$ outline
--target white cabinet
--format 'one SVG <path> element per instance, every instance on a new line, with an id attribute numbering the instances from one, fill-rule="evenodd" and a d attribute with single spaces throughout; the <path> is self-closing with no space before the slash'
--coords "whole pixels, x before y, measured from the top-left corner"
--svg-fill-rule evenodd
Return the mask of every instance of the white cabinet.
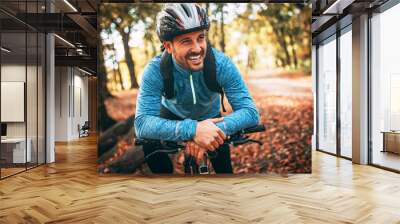
<path id="1" fill-rule="evenodd" d="M 21 163 L 30 162 L 32 161 L 31 156 L 32 158 L 31 150 L 32 146 L 32 142 L 30 138 L 29 137 L 25 143 L 25 138 L 6 138 L 8 139 L 2 139 L 1 141 L 2 147 L 2 151 L 3 149 L 12 151 L 12 163 Z M 25 152 L 25 145 L 27 141 L 27 147 Z"/>

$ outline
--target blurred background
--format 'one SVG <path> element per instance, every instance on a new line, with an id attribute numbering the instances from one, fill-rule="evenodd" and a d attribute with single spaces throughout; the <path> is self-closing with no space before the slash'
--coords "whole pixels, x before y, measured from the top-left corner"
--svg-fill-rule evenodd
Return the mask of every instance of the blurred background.
<path id="1" fill-rule="evenodd" d="M 228 55 L 239 68 L 260 111 L 262 122 L 268 125 L 268 130 L 252 136 L 265 142 L 263 146 L 249 145 L 232 148 L 232 157 L 235 173 L 262 173 L 266 172 L 293 173 L 311 172 L 311 138 L 313 131 L 313 100 L 311 84 L 311 5 L 299 4 L 202 3 L 208 14 L 211 21 L 208 39 L 212 46 Z M 99 54 L 99 127 L 100 141 L 107 139 L 111 130 L 121 124 L 132 125 L 134 116 L 136 97 L 143 69 L 150 59 L 161 53 L 161 44 L 156 33 L 156 17 L 164 4 L 114 4 L 101 4 L 98 21 L 101 43 Z M 107 162 L 106 155 L 113 160 L 120 159 L 133 143 L 134 134 L 131 128 L 126 127 L 125 132 L 111 144 L 99 144 L 99 166 L 106 166 Z M 176 172 L 180 173 L 182 156 L 176 156 Z M 105 170 L 105 172 L 123 172 L 124 168 L 117 170 Z"/>
<path id="2" fill-rule="evenodd" d="M 302 4 L 268 4 L 226 3 L 202 3 L 203 7 L 207 10 L 211 23 L 208 38 L 212 46 L 229 55 L 239 67 L 244 75 L 248 75 L 252 71 L 283 69 L 293 71 L 300 70 L 310 75 L 310 43 L 311 33 L 306 31 L 310 31 L 311 12 L 310 7 Z M 156 27 L 156 17 L 163 5 L 159 4 L 103 4 L 100 11 L 100 35 L 102 42 L 102 55 L 104 59 L 104 65 L 109 82 L 106 88 L 111 92 L 133 88 L 137 88 L 143 68 L 150 59 L 161 53 L 160 48 L 161 44 L 155 31 Z"/>

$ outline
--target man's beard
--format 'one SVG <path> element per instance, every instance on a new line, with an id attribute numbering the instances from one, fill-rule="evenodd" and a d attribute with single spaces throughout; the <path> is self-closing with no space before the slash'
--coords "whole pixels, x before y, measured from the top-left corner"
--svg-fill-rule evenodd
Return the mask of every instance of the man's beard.
<path id="1" fill-rule="evenodd" d="M 196 53 L 192 52 L 189 52 L 189 53 L 185 55 L 185 60 L 187 64 L 187 68 L 188 66 L 191 70 L 192 69 L 190 65 L 196 64 L 193 66 L 197 66 L 202 64 L 203 62 L 204 64 L 205 54 L 205 50 L 202 48 L 200 52 Z M 196 69 L 196 70 L 200 70 L 203 68 L 198 68 L 200 69 Z"/>

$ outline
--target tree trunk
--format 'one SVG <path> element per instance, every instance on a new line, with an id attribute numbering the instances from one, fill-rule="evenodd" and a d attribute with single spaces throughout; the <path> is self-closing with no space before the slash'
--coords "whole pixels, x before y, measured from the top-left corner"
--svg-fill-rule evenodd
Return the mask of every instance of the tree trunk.
<path id="1" fill-rule="evenodd" d="M 147 61 L 149 58 L 148 43 L 146 40 L 145 40 L 144 41 L 144 51 L 146 59 Z"/>
<path id="2" fill-rule="evenodd" d="M 206 14 L 208 18 L 209 18 L 209 3 L 205 3 L 206 5 Z M 206 41 L 210 43 L 208 32 L 207 31 L 206 40 Z M 211 23 L 211 20 L 209 19 L 210 20 L 209 22 Z"/>
<path id="3" fill-rule="evenodd" d="M 130 51 L 129 42 L 129 40 L 130 28 L 126 34 L 123 30 L 120 31 L 120 35 L 121 33 L 124 48 L 125 58 L 126 64 L 127 64 L 131 80 L 131 88 L 138 88 L 139 86 L 136 79 L 134 61 L 132 55 Z"/>
<path id="4" fill-rule="evenodd" d="M 151 56 L 152 58 L 156 56 L 157 54 L 157 48 L 155 43 L 159 43 L 158 42 L 157 38 L 155 41 L 152 37 L 152 35 L 148 35 L 150 36 L 150 40 L 152 51 L 152 56 Z M 153 18 L 153 21 L 157 21 L 157 15 L 155 14 Z M 155 30 L 155 25 L 154 28 L 153 30 Z"/>
<path id="5" fill-rule="evenodd" d="M 121 88 L 123 87 L 122 78 L 122 74 L 120 68 L 120 66 L 117 60 L 116 55 L 117 54 L 116 51 L 114 43 L 112 43 L 113 57 L 113 74 L 114 80 L 113 80 L 115 85 L 116 85 L 118 81 L 121 86 Z M 115 64 L 118 64 L 118 72 L 116 76 Z M 116 90 L 114 89 L 113 89 L 114 91 Z"/>
<path id="6" fill-rule="evenodd" d="M 119 80 L 118 80 L 122 90 L 123 88 L 124 90 L 123 78 L 120 64 L 118 62 L 118 76 Z"/>
<path id="7" fill-rule="evenodd" d="M 276 57 L 275 64 L 278 66 L 286 67 L 284 66 L 286 66 L 286 62 L 284 58 L 283 58 L 279 55 L 277 55 Z"/>
<path id="8" fill-rule="evenodd" d="M 255 62 L 255 56 L 254 47 L 251 43 L 251 40 L 250 35 L 247 35 L 246 37 L 245 44 L 247 47 L 248 48 L 247 63 L 246 69 L 249 70 L 255 69 L 254 68 Z M 253 30 L 250 24 L 252 23 L 248 21 L 245 21 L 242 26 L 247 28 L 246 30 L 242 30 L 242 32 L 249 34 L 253 32 Z"/>
<path id="9" fill-rule="evenodd" d="M 252 48 L 251 47 L 249 51 L 248 62 L 248 66 L 250 69 L 254 69 L 256 56 L 255 50 Z"/>
<path id="10" fill-rule="evenodd" d="M 297 69 L 298 67 L 298 61 L 296 52 L 294 48 L 294 40 L 293 40 L 294 38 L 292 34 L 289 34 L 290 43 L 292 51 L 292 56 L 295 68 Z"/>
<path id="11" fill-rule="evenodd" d="M 287 44 L 284 37 L 284 33 L 282 29 L 282 28 L 272 26 L 276 30 L 278 42 L 280 43 L 281 47 L 284 51 L 285 55 L 285 64 L 290 66 L 291 64 L 290 54 L 289 53 Z"/>
<path id="12" fill-rule="evenodd" d="M 220 7 L 221 19 L 220 27 L 221 37 L 220 44 L 222 52 L 226 53 L 225 52 L 225 43 L 224 22 L 224 14 L 223 9 L 224 7 L 223 2 Z"/>
<path id="13" fill-rule="evenodd" d="M 106 98 L 110 97 L 110 94 L 107 88 L 107 79 L 106 68 L 104 64 L 104 48 L 103 46 L 99 46 L 100 55 L 99 58 L 99 63 L 98 80 L 97 80 L 99 88 L 98 95 L 97 103 L 98 107 L 97 109 L 98 113 L 98 121 L 100 121 L 97 126 L 99 134 L 106 130 L 110 127 L 115 124 L 115 121 L 110 118 L 107 113 L 105 109 L 104 102 Z M 99 151 L 99 155 L 103 154 Z"/>
<path id="14" fill-rule="evenodd" d="M 152 50 L 151 58 L 155 57 L 157 55 L 157 51 L 156 47 L 154 43 L 155 41 L 152 40 L 151 42 L 151 46 Z"/>
<path id="15" fill-rule="evenodd" d="M 110 95 L 108 91 L 106 83 L 107 83 L 107 79 L 106 68 L 104 64 L 104 49 L 103 45 L 100 45 L 99 48 L 100 53 L 99 54 L 99 64 L 98 79 L 99 87 L 101 90 L 98 95 L 99 95 L 100 104 L 101 103 L 103 102 L 100 102 Z M 100 105 L 99 103 L 98 105 Z"/>

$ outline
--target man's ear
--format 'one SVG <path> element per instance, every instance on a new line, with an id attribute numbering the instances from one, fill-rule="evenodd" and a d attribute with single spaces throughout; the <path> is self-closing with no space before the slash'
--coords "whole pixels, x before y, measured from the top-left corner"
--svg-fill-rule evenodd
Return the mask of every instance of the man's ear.
<path id="1" fill-rule="evenodd" d="M 163 44 L 164 48 L 166 49 L 169 54 L 172 54 L 173 50 L 172 41 L 164 41 Z"/>

